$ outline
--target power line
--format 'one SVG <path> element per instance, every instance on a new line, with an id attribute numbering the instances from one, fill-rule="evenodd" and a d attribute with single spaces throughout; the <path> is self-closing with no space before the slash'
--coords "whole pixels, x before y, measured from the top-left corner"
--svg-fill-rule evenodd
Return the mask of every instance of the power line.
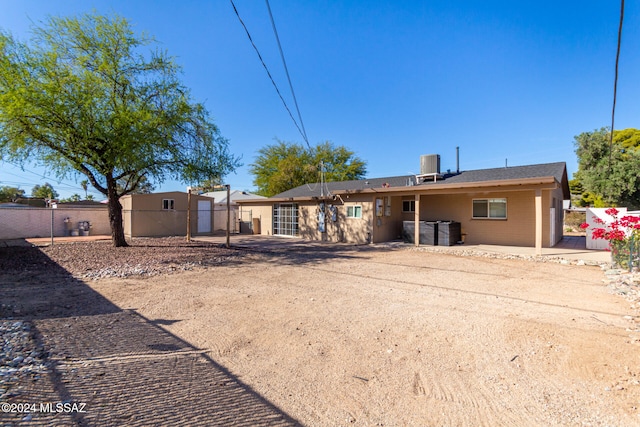
<path id="1" fill-rule="evenodd" d="M 266 3 L 275 37 L 277 42 L 282 61 L 290 88 L 294 102 L 298 115 L 302 129 L 302 133 L 303 137 L 309 148 L 311 148 L 309 144 L 305 129 L 301 115 L 300 111 L 294 91 L 283 51 L 277 31 L 275 23 L 270 6 L 269 1 L 270 0 L 266 0 Z"/>
<path id="2" fill-rule="evenodd" d="M 37 181 L 29 181 L 28 177 L 23 176 L 4 170 L 2 174 L 10 175 L 26 181 L 18 181 L 0 180 L 0 184 L 8 184 L 13 186 L 16 185 L 19 187 L 24 186 L 30 186 L 41 185 L 43 180 L 54 182 L 58 190 L 63 191 L 84 191 L 80 185 L 68 183 L 51 176 L 44 175 L 27 169 L 18 164 L 7 161 L 3 162 L 16 167 L 20 167 L 22 172 L 32 174 L 40 179 Z M 86 192 L 102 197 L 102 193 L 95 191 L 90 187 Z"/>
<path id="3" fill-rule="evenodd" d="M 308 146 L 307 138 L 305 133 L 301 129 L 290 110 L 285 101 L 267 66 L 262 57 L 249 32 L 245 24 L 240 16 L 238 11 L 233 0 L 230 0 L 235 13 L 244 29 L 249 39 L 249 40 L 257 54 L 266 72 L 283 104 L 289 115 L 299 132 L 307 143 Z"/>
<path id="4" fill-rule="evenodd" d="M 621 0 L 620 20 L 619 24 L 616 56 L 615 67 L 614 88 L 613 95 L 613 102 L 611 120 L 611 128 L 609 144 L 609 154 L 608 171 L 608 175 L 612 174 L 611 173 L 612 149 L 613 140 L 614 124 L 617 91 L 618 73 L 621 44 L 622 33 L 624 14 L 624 0 Z"/>

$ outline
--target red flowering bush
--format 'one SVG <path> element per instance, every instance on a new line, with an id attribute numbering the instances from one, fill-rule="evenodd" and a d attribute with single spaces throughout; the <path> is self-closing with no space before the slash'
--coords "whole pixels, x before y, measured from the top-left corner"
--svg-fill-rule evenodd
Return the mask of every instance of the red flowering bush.
<path id="1" fill-rule="evenodd" d="M 593 239 L 603 239 L 609 241 L 609 246 L 612 253 L 612 257 L 614 264 L 621 266 L 627 265 L 629 270 L 638 265 L 638 253 L 640 250 L 640 217 L 629 215 L 618 218 L 619 211 L 615 208 L 609 208 L 604 212 L 613 218 L 613 221 L 607 224 L 601 219 L 596 217 L 594 221 L 599 224 L 605 225 L 605 227 L 596 227 L 591 230 Z M 579 226 L 585 230 L 589 228 L 588 223 L 584 223 Z"/>

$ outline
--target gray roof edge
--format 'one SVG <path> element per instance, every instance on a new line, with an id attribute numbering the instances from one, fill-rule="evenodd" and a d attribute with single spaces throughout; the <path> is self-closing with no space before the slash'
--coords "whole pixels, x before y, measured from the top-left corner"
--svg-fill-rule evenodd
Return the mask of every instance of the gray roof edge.
<path id="1" fill-rule="evenodd" d="M 535 164 L 492 168 L 469 170 L 453 173 L 449 177 L 434 184 L 451 183 L 494 182 L 517 179 L 552 177 L 562 186 L 563 178 L 567 180 L 566 161 Z M 397 183 L 390 186 L 395 188 L 427 185 L 431 183 L 415 183 L 415 175 L 401 175 L 378 178 L 365 178 L 360 180 L 338 181 L 333 181 L 325 183 L 327 189 L 334 192 L 356 190 L 372 189 L 377 188 L 382 183 Z M 319 197 L 320 193 L 320 182 L 302 185 L 270 197 L 269 199 L 286 199 Z M 406 182 L 407 179 L 413 179 L 414 184 L 409 186 L 405 185 L 398 185 L 398 183 Z M 466 180 L 464 174 L 473 176 Z M 375 185 L 368 185 L 374 180 Z M 534 171 L 527 175 L 526 171 Z"/>

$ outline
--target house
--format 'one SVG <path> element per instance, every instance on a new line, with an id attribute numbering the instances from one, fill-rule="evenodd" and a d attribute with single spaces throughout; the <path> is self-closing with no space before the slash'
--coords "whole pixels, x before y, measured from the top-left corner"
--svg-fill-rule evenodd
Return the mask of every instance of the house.
<path id="1" fill-rule="evenodd" d="M 183 235 L 187 235 L 187 216 L 190 216 L 189 220 L 192 235 L 205 235 L 213 233 L 213 218 L 212 213 L 214 200 L 211 198 L 192 194 L 189 207 L 189 198 L 186 192 L 174 192 L 168 192 L 144 194 L 132 194 L 121 197 L 120 201 L 123 207 L 123 214 L 124 230 L 126 238 L 137 237 L 159 237 Z"/>
<path id="2" fill-rule="evenodd" d="M 107 200 L 102 201 L 86 200 L 77 200 L 79 201 L 60 202 L 56 202 L 55 204 L 57 208 L 94 208 L 101 209 L 99 208 L 107 209 Z"/>
<path id="3" fill-rule="evenodd" d="M 390 241 L 402 237 L 405 222 L 414 221 L 414 241 L 419 242 L 420 221 L 452 221 L 460 223 L 462 236 L 466 243 L 523 246 L 535 247 L 538 253 L 544 247 L 553 247 L 562 237 L 563 201 L 570 198 L 565 162 L 441 173 L 438 154 L 421 157 L 421 174 L 303 185 L 266 199 L 238 201 L 244 207 L 251 209 L 253 217 L 261 217 L 261 234 L 303 237 L 307 239 L 354 243 L 358 244 Z"/>
<path id="4" fill-rule="evenodd" d="M 230 224 L 230 232 L 235 233 L 241 231 L 253 231 L 253 222 L 250 214 L 250 210 L 243 211 L 238 201 L 246 200 L 267 199 L 264 197 L 244 191 L 234 190 L 229 192 Z M 214 230 L 218 231 L 222 230 L 226 231 L 227 215 L 227 190 L 217 191 L 202 193 L 201 196 L 211 197 L 215 199 L 214 210 Z"/>

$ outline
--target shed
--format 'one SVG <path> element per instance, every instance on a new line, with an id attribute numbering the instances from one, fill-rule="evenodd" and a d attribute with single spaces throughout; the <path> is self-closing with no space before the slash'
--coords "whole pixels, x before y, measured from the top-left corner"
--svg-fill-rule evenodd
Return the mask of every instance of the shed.
<path id="1" fill-rule="evenodd" d="M 168 192 L 144 194 L 133 194 L 124 196 L 120 199 L 123 209 L 124 232 L 127 238 L 136 237 L 158 237 L 187 235 L 187 213 L 190 209 L 190 225 L 192 234 L 207 235 L 211 234 L 213 230 L 213 218 L 212 214 L 214 201 L 212 198 L 191 194 L 191 206 L 189 207 L 187 192 Z"/>

